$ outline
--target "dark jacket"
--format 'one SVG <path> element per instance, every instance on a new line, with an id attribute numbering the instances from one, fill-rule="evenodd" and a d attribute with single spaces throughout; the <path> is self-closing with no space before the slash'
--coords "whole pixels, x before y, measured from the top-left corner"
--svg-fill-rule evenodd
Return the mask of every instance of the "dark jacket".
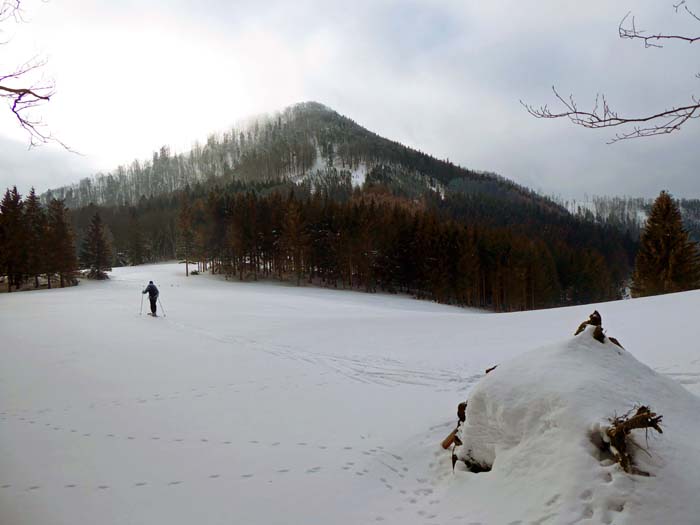
<path id="1" fill-rule="evenodd" d="M 157 298 L 159 294 L 159 292 L 157 288 L 153 283 L 149 283 L 149 285 L 143 290 L 142 294 L 148 293 L 149 295 L 149 299 L 153 299 L 152 300 Z"/>

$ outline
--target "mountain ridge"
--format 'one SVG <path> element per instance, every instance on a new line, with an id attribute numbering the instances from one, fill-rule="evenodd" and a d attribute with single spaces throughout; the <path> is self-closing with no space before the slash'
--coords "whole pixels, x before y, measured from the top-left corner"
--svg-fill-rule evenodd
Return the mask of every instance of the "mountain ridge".
<path id="1" fill-rule="evenodd" d="M 415 199 L 433 193 L 443 197 L 447 192 L 454 193 L 495 195 L 512 201 L 534 202 L 558 213 L 568 213 L 563 207 L 527 188 L 496 174 L 471 170 L 437 158 L 377 134 L 320 102 L 308 101 L 290 106 L 279 111 L 250 118 L 239 128 L 234 127 L 222 133 L 210 135 L 204 145 L 195 143 L 189 151 L 173 155 L 168 146 L 164 146 L 147 161 L 134 161 L 106 173 L 98 173 L 73 184 L 51 189 L 41 195 L 44 201 L 54 198 L 62 199 L 71 208 L 89 205 L 135 205 L 140 199 L 166 194 L 199 184 L 211 187 L 232 182 L 249 183 L 292 182 L 296 184 L 309 184 L 314 189 L 352 188 L 366 184 L 384 184 L 401 196 Z"/>

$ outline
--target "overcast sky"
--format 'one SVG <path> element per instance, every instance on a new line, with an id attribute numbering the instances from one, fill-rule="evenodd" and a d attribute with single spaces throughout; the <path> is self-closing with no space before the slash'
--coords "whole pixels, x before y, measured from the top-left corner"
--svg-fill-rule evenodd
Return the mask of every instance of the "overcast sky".
<path id="1" fill-rule="evenodd" d="M 581 198 L 586 193 L 653 197 L 663 188 L 678 196 L 700 198 L 700 120 L 691 122 L 678 134 L 607 145 L 612 130 L 583 130 L 563 121 L 534 120 L 518 102 L 554 103 L 550 89 L 554 83 L 563 94 L 574 94 L 581 106 L 590 106 L 600 91 L 620 113 L 635 116 L 689 102 L 700 93 L 700 44 L 669 43 L 662 49 L 644 49 L 643 43 L 617 38 L 618 21 L 632 9 L 640 29 L 700 34 L 700 23 L 674 11 L 671 0 L 558 0 L 422 1 L 356 0 L 352 2 L 304 0 L 289 1 L 153 1 L 25 0 L 26 24 L 4 23 L 3 39 L 11 42 L 0 47 L 0 74 L 37 53 L 49 59 L 44 73 L 56 81 L 57 95 L 40 113 L 52 133 L 84 155 L 80 157 L 49 146 L 27 151 L 27 140 L 7 109 L 0 108 L 0 188 L 16 183 L 23 192 L 33 183 L 39 191 L 74 181 L 97 170 L 108 171 L 135 158 L 146 159 L 164 143 L 178 152 L 243 118 L 310 99 L 321 102 L 379 134 L 469 168 L 495 172 L 547 194 Z"/>

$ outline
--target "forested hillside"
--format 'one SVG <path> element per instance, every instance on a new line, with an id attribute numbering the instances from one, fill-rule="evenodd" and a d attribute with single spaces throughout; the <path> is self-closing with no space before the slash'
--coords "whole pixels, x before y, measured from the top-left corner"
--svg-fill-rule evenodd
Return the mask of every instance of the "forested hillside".
<path id="1" fill-rule="evenodd" d="M 593 220 L 586 214 L 573 215 L 562 205 L 492 173 L 470 171 L 383 138 L 316 102 L 298 104 L 272 116 L 258 117 L 183 154 L 172 154 L 165 146 L 147 162 L 135 162 L 116 171 L 48 192 L 43 197 L 63 199 L 72 209 L 72 223 L 79 246 L 97 211 L 102 217 L 116 266 L 175 258 L 198 261 L 200 267 L 241 279 L 273 278 L 325 286 L 407 293 L 442 302 L 503 310 L 520 310 L 619 298 L 627 283 L 636 248 L 633 232 L 609 221 Z"/>
<path id="2" fill-rule="evenodd" d="M 629 234 L 637 240 L 652 207 L 654 199 L 625 197 L 592 196 L 580 201 L 565 201 L 560 203 L 572 213 L 584 220 L 614 227 Z M 694 241 L 700 242 L 700 199 L 679 199 L 678 203 L 685 227 Z"/>
<path id="3" fill-rule="evenodd" d="M 99 210 L 114 245 L 115 265 L 152 262 L 175 257 L 200 262 L 200 267 L 239 279 L 270 278 L 369 291 L 402 292 L 441 302 L 484 307 L 499 310 L 519 310 L 618 298 L 630 271 L 636 244 L 613 228 L 581 221 L 568 214 L 554 213 L 534 204 L 526 206 L 499 199 L 452 195 L 414 200 L 402 198 L 380 183 L 368 183 L 339 199 L 311 188 L 311 184 L 277 183 L 264 184 L 233 183 L 209 191 L 202 185 L 169 195 L 142 200 L 135 206 L 88 206 L 73 211 L 73 225 L 80 243 L 93 215 Z"/>
<path id="4" fill-rule="evenodd" d="M 527 189 L 494 174 L 473 172 L 381 137 L 319 103 L 307 102 L 290 107 L 276 114 L 258 117 L 222 134 L 210 136 L 205 145 L 196 144 L 188 153 L 173 154 L 165 145 L 148 162 L 135 161 L 112 172 L 85 179 L 76 184 L 51 190 L 42 196 L 46 202 L 52 197 L 64 200 L 67 206 L 75 208 L 91 204 L 104 205 L 135 205 L 141 199 L 162 195 L 197 184 L 210 188 L 231 183 L 309 182 L 313 188 L 330 193 L 346 193 L 368 181 L 389 186 L 395 193 L 410 198 L 417 198 L 429 192 L 444 196 L 446 192 L 486 195 L 519 202 L 536 202 L 558 211 L 559 206 Z"/>

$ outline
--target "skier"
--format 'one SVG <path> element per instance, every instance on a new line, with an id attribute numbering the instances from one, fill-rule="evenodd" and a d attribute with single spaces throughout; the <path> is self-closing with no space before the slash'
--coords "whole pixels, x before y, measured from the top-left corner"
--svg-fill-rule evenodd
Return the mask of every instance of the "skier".
<path id="1" fill-rule="evenodd" d="M 153 281 L 149 281 L 148 286 L 142 291 L 142 295 L 143 294 L 149 293 L 149 298 L 151 310 L 151 314 L 153 317 L 157 317 L 156 310 L 156 303 L 158 299 L 159 293 L 158 288 L 154 285 Z"/>

